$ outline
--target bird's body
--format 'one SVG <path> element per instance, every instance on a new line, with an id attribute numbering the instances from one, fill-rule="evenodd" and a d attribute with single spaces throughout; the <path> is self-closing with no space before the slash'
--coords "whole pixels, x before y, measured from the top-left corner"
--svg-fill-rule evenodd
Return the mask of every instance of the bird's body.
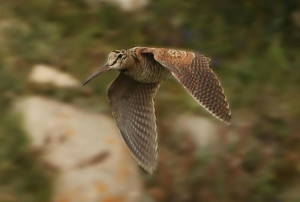
<path id="1" fill-rule="evenodd" d="M 124 74 L 129 76 L 135 80 L 144 83 L 155 83 L 163 81 L 171 77 L 171 72 L 160 64 L 155 61 L 151 55 L 144 54 L 140 51 L 144 50 L 140 47 L 137 47 L 126 50 L 123 49 L 123 50 L 115 52 L 116 54 L 123 53 L 127 55 L 126 67 L 125 70 L 121 71 Z"/>
<path id="2" fill-rule="evenodd" d="M 125 141 L 130 149 L 134 157 L 142 168 L 148 172 L 152 173 L 156 167 L 157 163 L 157 137 L 155 112 L 153 100 L 161 82 L 169 78 L 173 75 L 200 104 L 215 116 L 226 123 L 230 123 L 230 110 L 223 90 L 218 79 L 209 66 L 210 59 L 201 54 L 185 51 L 161 48 L 136 47 L 126 50 L 125 49 L 112 51 L 108 57 L 108 61 L 105 66 L 85 81 L 85 84 L 98 75 L 110 69 L 114 69 L 121 72 L 109 87 L 107 93 L 114 118 L 115 118 Z"/>

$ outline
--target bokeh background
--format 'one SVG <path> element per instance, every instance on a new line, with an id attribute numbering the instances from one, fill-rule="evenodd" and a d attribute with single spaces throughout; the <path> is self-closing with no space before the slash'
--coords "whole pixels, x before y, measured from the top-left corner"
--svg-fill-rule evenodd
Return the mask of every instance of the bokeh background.
<path id="1" fill-rule="evenodd" d="M 15 112 L 15 103 L 27 97 L 37 97 L 104 117 L 113 123 L 105 93 L 106 87 L 118 73 L 110 72 L 95 80 L 86 87 L 81 87 L 80 83 L 105 62 L 108 52 L 115 49 L 130 48 L 136 46 L 168 47 L 199 51 L 212 58 L 211 66 L 221 80 L 231 107 L 233 120 L 230 126 L 221 123 L 202 109 L 174 79 L 164 82 L 156 98 L 156 110 L 159 134 L 159 163 L 157 171 L 151 176 L 146 174 L 136 166 L 134 161 L 129 161 L 134 167 L 139 186 L 136 196 L 138 201 L 238 201 L 263 202 L 300 201 L 300 21 L 300 4 L 298 0 L 245 0 L 241 1 L 227 0 L 148 0 L 107 1 L 95 0 L 2 0 L 0 6 L 0 201 L 41 202 L 52 201 L 57 193 L 57 170 L 45 163 L 43 147 L 37 149 L 32 146 L 34 141 L 31 133 L 35 128 L 29 130 L 24 127 L 24 115 Z M 62 80 L 73 79 L 70 85 L 60 85 L 55 82 L 56 73 L 64 75 Z M 98 201 L 131 201 L 118 195 Z M 99 187 L 99 195 L 109 188 L 103 185 Z M 39 118 L 48 124 L 46 112 Z M 90 128 L 86 128 L 86 139 L 89 139 Z M 98 172 L 99 175 L 109 176 L 108 172 Z M 103 160 L 106 155 L 102 155 L 94 162 Z M 65 198 L 57 201 L 73 201 Z M 97 201 L 93 200 L 76 200 L 83 201 Z M 117 131 L 116 136 L 121 139 Z"/>

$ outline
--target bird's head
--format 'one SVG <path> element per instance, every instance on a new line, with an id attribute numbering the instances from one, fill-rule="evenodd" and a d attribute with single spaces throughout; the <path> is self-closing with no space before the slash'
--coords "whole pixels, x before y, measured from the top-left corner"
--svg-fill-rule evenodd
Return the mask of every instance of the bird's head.
<path id="1" fill-rule="evenodd" d="M 106 64 L 102 67 L 96 72 L 89 77 L 83 84 L 84 86 L 94 78 L 107 71 L 111 69 L 121 71 L 125 69 L 126 67 L 127 55 L 127 51 L 124 49 L 120 50 L 116 50 L 109 53 L 108 58 Z"/>

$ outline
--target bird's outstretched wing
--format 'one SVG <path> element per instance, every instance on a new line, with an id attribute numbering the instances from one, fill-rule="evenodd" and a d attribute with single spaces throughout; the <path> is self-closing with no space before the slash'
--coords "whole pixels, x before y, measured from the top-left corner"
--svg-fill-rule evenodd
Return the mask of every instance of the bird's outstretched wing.
<path id="1" fill-rule="evenodd" d="M 157 163 L 157 148 L 158 144 L 157 142 L 156 119 L 153 99 L 159 87 L 159 83 L 141 83 L 136 81 L 122 73 L 121 72 L 111 84 L 108 89 L 107 93 L 114 118 L 116 119 L 118 126 L 124 139 L 136 160 L 141 167 L 148 172 L 151 173 L 155 170 Z"/>
<path id="2" fill-rule="evenodd" d="M 231 117 L 231 113 L 229 109 L 229 105 L 226 99 L 226 97 L 222 88 L 220 82 L 217 77 L 209 66 L 210 59 L 201 54 L 185 51 L 161 48 L 141 48 L 141 52 L 145 54 L 153 54 L 155 60 L 165 67 L 169 69 L 172 73 L 174 77 L 178 79 L 179 81 L 188 91 L 201 105 L 218 118 L 223 121 L 229 124 Z"/>

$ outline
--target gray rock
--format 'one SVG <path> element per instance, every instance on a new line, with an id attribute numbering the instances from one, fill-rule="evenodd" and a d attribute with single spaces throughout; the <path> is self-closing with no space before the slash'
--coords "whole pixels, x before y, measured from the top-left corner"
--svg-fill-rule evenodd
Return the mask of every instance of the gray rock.
<path id="1" fill-rule="evenodd" d="M 125 11 L 130 11 L 139 9 L 147 5 L 148 1 L 149 0 L 85 0 L 90 4 L 96 4 L 100 2 L 104 1 L 118 5 L 119 7 Z"/>
<path id="2" fill-rule="evenodd" d="M 240 137 L 240 135 L 236 132 L 237 128 L 245 127 L 235 121 L 234 123 L 229 126 L 226 124 L 218 120 L 213 117 L 204 117 L 196 115 L 184 114 L 177 117 L 176 119 L 169 123 L 166 123 L 174 134 L 181 135 L 188 135 L 196 145 L 198 149 L 210 149 L 210 151 L 215 151 L 219 149 L 216 146 L 220 145 L 220 141 L 223 145 L 236 144 Z"/>
<path id="3" fill-rule="evenodd" d="M 66 104 L 61 103 L 41 97 L 29 97 L 18 101 L 15 107 L 17 112 L 21 113 L 23 119 L 24 127 L 31 139 L 32 146 L 41 152 L 41 157 L 47 166 L 56 172 L 54 197 L 53 201 L 58 202 L 65 201 L 72 202 L 119 201 L 141 201 L 142 193 L 142 184 L 138 167 L 121 137 L 114 121 L 104 115 L 89 113 Z"/>
<path id="4" fill-rule="evenodd" d="M 209 119 L 204 117 L 199 116 L 187 115 L 188 114 L 180 116 L 172 122 L 172 127 L 171 127 L 174 133 L 187 134 L 193 139 L 198 147 L 205 147 L 215 142 L 216 141 L 216 137 L 218 133 L 218 126 L 216 123 Z"/>
<path id="5" fill-rule="evenodd" d="M 34 66 L 31 72 L 29 77 L 29 81 L 34 84 L 41 85 L 50 85 L 55 87 L 64 88 L 76 88 L 81 86 L 80 82 L 70 75 L 66 73 L 60 71 L 51 66 L 40 64 Z"/>

